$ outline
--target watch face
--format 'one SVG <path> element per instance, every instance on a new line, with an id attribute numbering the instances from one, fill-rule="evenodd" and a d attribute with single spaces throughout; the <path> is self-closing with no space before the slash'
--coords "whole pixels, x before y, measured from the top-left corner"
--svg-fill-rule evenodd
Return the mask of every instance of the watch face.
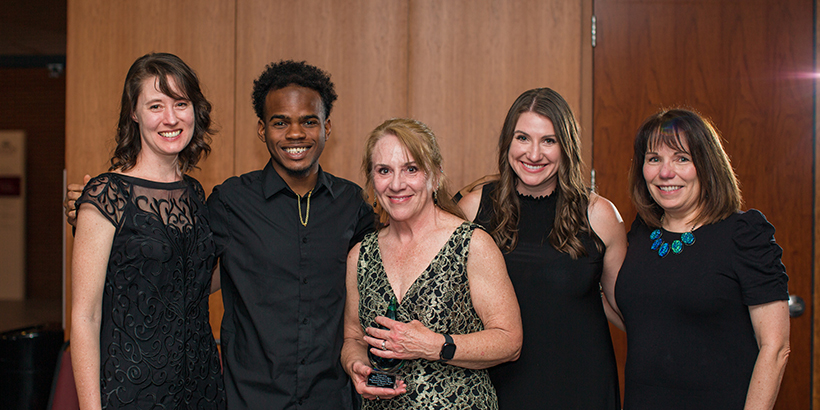
<path id="1" fill-rule="evenodd" d="M 451 360 L 454 356 L 456 349 L 456 345 L 451 343 L 445 343 L 442 347 L 441 354 L 440 352 L 441 359 L 446 360 Z"/>

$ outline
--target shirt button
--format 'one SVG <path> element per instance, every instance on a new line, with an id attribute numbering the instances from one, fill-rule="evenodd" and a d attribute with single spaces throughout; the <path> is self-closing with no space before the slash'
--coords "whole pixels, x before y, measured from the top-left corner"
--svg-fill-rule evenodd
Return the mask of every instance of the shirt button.
<path id="1" fill-rule="evenodd" d="M 306 359 L 302 359 L 300 363 L 303 365 L 304 365 L 306 361 L 304 360 Z"/>
<path id="2" fill-rule="evenodd" d="M 303 279 L 303 284 L 307 284 L 308 283 L 308 279 L 306 278 Z"/>
<path id="3" fill-rule="evenodd" d="M 308 320 L 309 319 L 305 318 L 302 323 L 305 325 L 306 325 L 308 324 Z"/>
<path id="4" fill-rule="evenodd" d="M 307 243 L 308 241 L 309 240 L 305 237 L 303 238 L 302 239 L 302 243 Z"/>

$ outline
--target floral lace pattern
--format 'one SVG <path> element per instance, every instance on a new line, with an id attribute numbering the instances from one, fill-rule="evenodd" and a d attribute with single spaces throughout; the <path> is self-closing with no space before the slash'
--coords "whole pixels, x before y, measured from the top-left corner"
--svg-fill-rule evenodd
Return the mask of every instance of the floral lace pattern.
<path id="1" fill-rule="evenodd" d="M 209 321 L 208 299 L 215 247 L 207 218 L 204 191 L 196 180 L 186 176 L 184 180 L 176 183 L 159 183 L 107 172 L 91 180 L 77 204 L 88 203 L 94 205 L 116 228 L 104 284 L 100 363 L 102 403 L 104 409 L 225 409 L 225 401 L 219 357 Z"/>
<path id="2" fill-rule="evenodd" d="M 448 241 L 407 291 L 397 310 L 397 320 L 407 322 L 417 319 L 435 333 L 466 334 L 483 330 L 483 325 L 472 304 L 466 267 L 471 236 L 477 225 L 466 222 L 455 230 Z M 407 384 L 407 393 L 390 400 L 372 401 L 365 400 L 361 409 L 497 409 L 496 394 L 486 370 L 473 370 L 434 361 L 419 359 L 408 361 L 399 371 L 400 376 Z M 384 314 L 393 294 L 385 272 L 378 244 L 378 233 L 370 233 L 361 243 L 357 272 L 358 291 L 360 296 L 359 315 L 362 328 L 376 326 L 374 317 Z"/>

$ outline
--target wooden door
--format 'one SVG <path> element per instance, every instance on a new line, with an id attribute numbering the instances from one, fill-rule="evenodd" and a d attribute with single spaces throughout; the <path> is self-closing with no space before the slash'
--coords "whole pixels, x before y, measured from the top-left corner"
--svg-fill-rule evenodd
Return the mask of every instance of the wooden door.
<path id="1" fill-rule="evenodd" d="M 776 228 L 776 239 L 784 250 L 783 260 L 790 278 L 788 290 L 806 300 L 806 312 L 812 312 L 813 196 L 813 79 L 800 73 L 814 72 L 813 54 L 813 0 L 595 0 L 594 11 L 597 21 L 597 44 L 594 50 L 593 97 L 593 161 L 599 192 L 617 204 L 629 228 L 635 216 L 627 190 L 627 177 L 635 131 L 644 119 L 662 107 L 685 105 L 695 108 L 712 119 L 723 135 L 725 146 L 740 180 L 746 207 L 760 209 Z M 791 319 L 791 353 L 776 409 L 809 409 L 811 405 L 812 340 L 811 313 Z M 626 341 L 623 332 L 615 331 L 613 337 L 621 371 L 625 359 Z"/>

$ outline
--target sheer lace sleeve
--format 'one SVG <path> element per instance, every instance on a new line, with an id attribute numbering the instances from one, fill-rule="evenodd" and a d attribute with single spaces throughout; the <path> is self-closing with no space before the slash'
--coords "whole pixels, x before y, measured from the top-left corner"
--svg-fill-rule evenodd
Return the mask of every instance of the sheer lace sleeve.
<path id="1" fill-rule="evenodd" d="M 785 267 L 781 261 L 782 249 L 775 241 L 774 236 L 775 229 L 759 211 L 752 209 L 744 213 L 740 214 L 736 224 L 734 233 L 735 253 L 733 261 L 734 270 L 741 285 L 743 302 L 748 306 L 788 299 L 788 277 L 785 271 Z"/>
<path id="2" fill-rule="evenodd" d="M 88 203 L 96 207 L 113 225 L 118 226 L 127 202 L 128 187 L 128 183 L 124 181 L 115 174 L 109 173 L 105 173 L 91 179 L 84 189 L 81 197 L 76 202 L 78 210 L 82 204 Z"/>

